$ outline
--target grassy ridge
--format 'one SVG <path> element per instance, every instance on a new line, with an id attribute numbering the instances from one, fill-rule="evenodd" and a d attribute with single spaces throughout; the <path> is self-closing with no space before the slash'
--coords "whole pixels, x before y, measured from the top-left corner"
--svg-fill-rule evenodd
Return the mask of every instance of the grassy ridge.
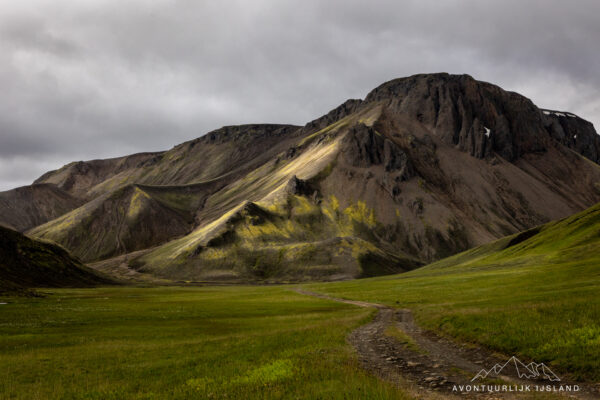
<path id="1" fill-rule="evenodd" d="M 513 354 L 551 364 L 563 373 L 568 372 L 576 378 L 596 381 L 600 379 L 600 254 L 600 204 L 566 219 L 545 225 L 537 230 L 508 237 L 399 276 L 329 284 L 310 285 L 311 289 L 329 293 L 338 296 L 388 304 L 412 309 L 421 325 L 464 340 L 480 343 L 508 354 Z"/>
<path id="2" fill-rule="evenodd" d="M 88 399 L 241 398 L 254 399 L 277 398 L 346 398 L 401 399 L 406 397 L 396 389 L 369 376 L 359 368 L 345 339 L 347 332 L 366 321 L 372 311 L 296 294 L 285 288 L 270 287 L 173 288 L 121 288 L 53 291 L 44 299 L 9 299 L 0 311 L 0 398 L 29 399 Z"/>

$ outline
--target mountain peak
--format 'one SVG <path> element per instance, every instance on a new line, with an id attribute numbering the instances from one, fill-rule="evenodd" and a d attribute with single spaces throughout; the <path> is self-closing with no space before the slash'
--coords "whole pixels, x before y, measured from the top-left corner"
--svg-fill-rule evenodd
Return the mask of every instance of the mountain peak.
<path id="1" fill-rule="evenodd" d="M 365 99 L 366 103 L 378 102 L 384 104 L 393 114 L 418 121 L 421 125 L 438 136 L 446 143 L 457 147 L 478 158 L 486 158 L 495 153 L 509 161 L 513 161 L 526 153 L 546 151 L 548 135 L 544 126 L 542 113 L 529 99 L 516 93 L 508 92 L 497 86 L 486 82 L 478 81 L 469 75 L 453 75 L 445 73 L 436 74 L 420 74 L 387 82 L 370 92 Z"/>
<path id="2" fill-rule="evenodd" d="M 406 77 L 396 78 L 383 83 L 374 89 L 366 96 L 365 101 L 374 101 L 390 95 L 398 95 L 405 93 L 418 86 L 423 84 L 430 85 L 447 84 L 451 83 L 464 85 L 468 83 L 474 83 L 478 82 L 471 75 L 465 74 L 451 74 L 444 72 L 438 73 L 425 73 L 417 74 Z"/>

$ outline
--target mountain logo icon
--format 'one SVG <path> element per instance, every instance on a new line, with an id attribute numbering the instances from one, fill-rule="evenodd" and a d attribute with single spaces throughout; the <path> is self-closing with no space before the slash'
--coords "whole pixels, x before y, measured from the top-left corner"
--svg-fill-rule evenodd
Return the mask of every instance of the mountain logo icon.
<path id="1" fill-rule="evenodd" d="M 488 377 L 496 377 L 502 374 L 507 375 L 516 376 L 523 379 L 545 379 L 554 382 L 560 381 L 560 379 L 548 366 L 543 363 L 538 363 L 532 362 L 526 365 L 514 356 L 503 364 L 498 363 L 488 370 L 482 369 L 470 380 L 472 382 L 478 379 L 484 379 Z"/>

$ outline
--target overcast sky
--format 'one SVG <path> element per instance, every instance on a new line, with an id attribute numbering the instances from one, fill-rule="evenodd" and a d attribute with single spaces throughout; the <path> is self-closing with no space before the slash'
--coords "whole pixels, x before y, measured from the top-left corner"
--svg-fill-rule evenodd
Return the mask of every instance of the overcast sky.
<path id="1" fill-rule="evenodd" d="M 27 184 L 46 171 L 57 168 L 70 161 L 112 157 L 136 152 L 163 150 L 224 125 L 263 122 L 303 124 L 323 114 L 349 98 L 362 98 L 373 88 L 390 79 L 425 72 L 466 73 L 528 96 L 540 107 L 572 111 L 600 127 L 600 1 L 426 1 L 372 0 L 368 1 L 254 0 L 227 1 L 169 0 L 24 0 L 0 2 L 0 191 Z"/>

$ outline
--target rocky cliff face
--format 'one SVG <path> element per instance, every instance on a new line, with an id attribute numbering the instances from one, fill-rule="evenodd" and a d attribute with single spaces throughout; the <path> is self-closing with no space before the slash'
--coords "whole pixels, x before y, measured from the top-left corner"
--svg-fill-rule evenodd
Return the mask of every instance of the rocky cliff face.
<path id="1" fill-rule="evenodd" d="M 396 113 L 418 121 L 439 136 L 446 142 L 478 158 L 490 157 L 494 152 L 509 161 L 513 161 L 524 153 L 546 151 L 547 144 L 542 113 L 530 100 L 516 93 L 507 92 L 492 84 L 477 81 L 468 75 L 428 74 L 393 80 L 380 86 L 367 95 L 365 102 L 382 102 Z"/>
<path id="2" fill-rule="evenodd" d="M 600 164 L 600 137 L 596 132 L 593 125 L 589 122 L 571 113 L 558 111 L 546 110 L 542 110 L 544 117 L 544 124 L 551 137 L 563 145 L 573 150 L 587 158 L 595 162 Z"/>

